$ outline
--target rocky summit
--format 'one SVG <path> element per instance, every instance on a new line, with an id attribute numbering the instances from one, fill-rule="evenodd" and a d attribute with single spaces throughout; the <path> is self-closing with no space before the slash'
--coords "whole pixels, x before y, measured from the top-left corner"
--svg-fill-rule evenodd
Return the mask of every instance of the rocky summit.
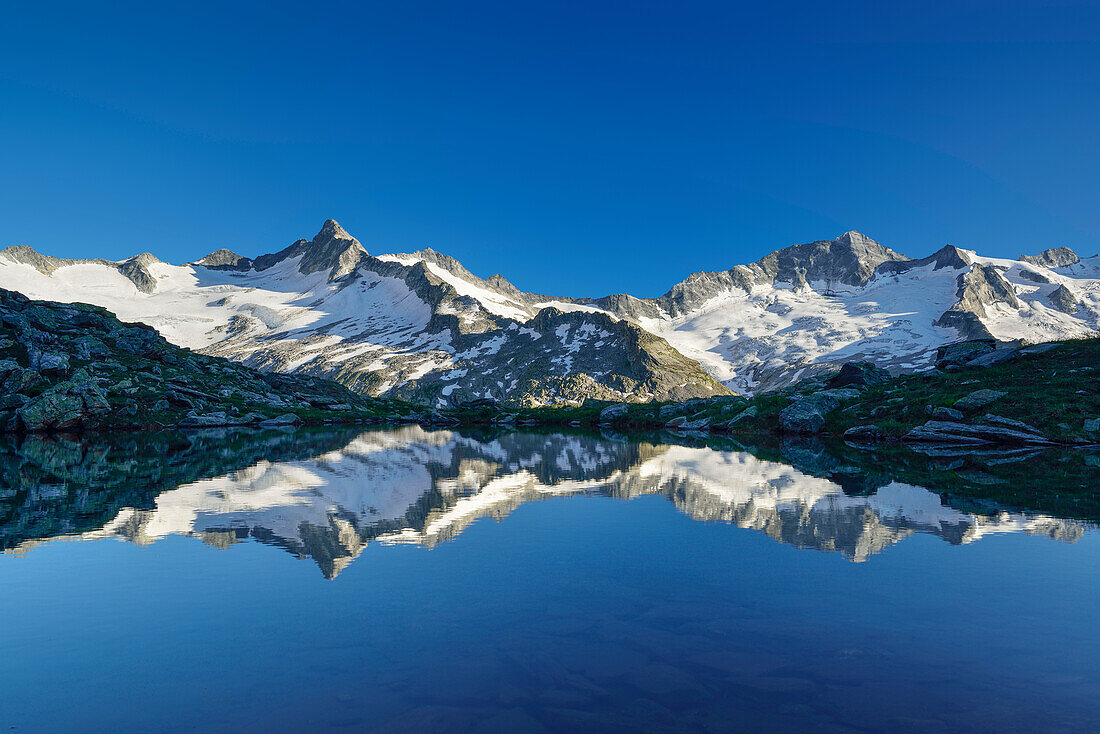
<path id="1" fill-rule="evenodd" d="M 1097 335 L 1100 324 L 1100 257 L 1082 258 L 1065 247 L 1014 260 L 991 258 L 949 245 L 924 258 L 912 259 L 857 232 L 780 249 L 751 264 L 691 275 L 657 299 L 621 294 L 592 298 L 559 297 L 523 292 L 500 275 L 479 278 L 449 256 L 428 249 L 408 254 L 374 254 L 332 219 L 312 239 L 302 238 L 275 253 L 249 257 L 223 247 L 190 264 L 170 265 L 147 253 L 120 262 L 52 258 L 21 244 L 0 252 L 0 286 L 34 298 L 94 304 L 157 330 L 169 343 L 269 372 L 301 374 L 334 379 L 360 395 L 403 399 L 443 409 L 483 400 L 518 406 L 580 403 L 589 399 L 628 402 L 673 401 L 757 393 L 788 387 L 808 377 L 833 374 L 844 363 L 859 363 L 897 375 L 933 369 L 940 348 L 962 341 L 1035 343 Z"/>

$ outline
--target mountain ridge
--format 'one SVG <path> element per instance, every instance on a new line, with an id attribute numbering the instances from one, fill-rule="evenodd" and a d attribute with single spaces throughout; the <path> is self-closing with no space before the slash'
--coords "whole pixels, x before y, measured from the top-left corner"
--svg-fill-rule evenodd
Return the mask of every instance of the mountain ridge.
<path id="1" fill-rule="evenodd" d="M 498 273 L 483 280 L 452 257 L 428 248 L 413 253 L 373 254 L 331 218 L 312 239 L 300 239 L 279 251 L 250 258 L 224 248 L 186 265 L 173 266 L 145 253 L 120 262 L 50 258 L 24 245 L 0 251 L 0 285 L 38 298 L 88 301 L 161 330 L 170 341 L 263 369 L 329 376 L 365 394 L 399 397 L 440 407 L 483 398 L 526 405 L 587 400 L 678 400 L 737 392 L 749 394 L 782 387 L 815 372 L 834 370 L 844 361 L 867 360 L 898 373 L 931 368 L 936 347 L 965 338 L 1039 341 L 1095 334 L 1100 323 L 1100 261 L 1059 247 L 1013 261 L 986 257 L 949 245 L 924 258 L 913 259 L 853 230 L 836 238 L 782 248 L 748 264 L 721 271 L 693 273 L 655 299 L 615 293 L 597 298 L 558 297 L 524 292 Z"/>

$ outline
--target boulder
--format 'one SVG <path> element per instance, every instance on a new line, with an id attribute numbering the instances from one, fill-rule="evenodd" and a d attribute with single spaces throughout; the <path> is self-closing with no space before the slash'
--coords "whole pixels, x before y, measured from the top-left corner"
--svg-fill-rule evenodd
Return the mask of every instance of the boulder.
<path id="1" fill-rule="evenodd" d="M 985 389 L 979 389 L 961 398 L 954 403 L 954 407 L 959 410 L 967 411 L 982 408 L 1006 396 L 1008 392 Z"/>
<path id="2" fill-rule="evenodd" d="M 713 425 L 710 430 L 720 432 L 727 432 L 739 423 L 757 416 L 759 412 L 755 405 L 749 407 L 742 411 L 732 418 Z"/>
<path id="3" fill-rule="evenodd" d="M 1096 418 L 1094 419 L 1089 419 L 1084 421 L 1084 430 L 1089 433 L 1100 431 L 1100 418 Z"/>
<path id="4" fill-rule="evenodd" d="M 78 393 L 83 400 L 86 413 L 93 415 L 103 415 L 111 411 L 111 406 L 105 393 L 97 388 L 92 388 Z"/>
<path id="5" fill-rule="evenodd" d="M 26 404 L 31 399 L 26 396 L 18 393 L 12 393 L 8 394 L 0 395 L 0 410 L 5 410 L 15 408 L 19 408 Z"/>
<path id="6" fill-rule="evenodd" d="M 937 349 L 937 358 L 936 367 L 941 369 L 950 365 L 963 365 L 996 350 L 996 339 L 976 339 L 942 346 Z"/>
<path id="7" fill-rule="evenodd" d="M 224 426 L 233 424 L 233 420 L 223 411 L 205 413 L 201 414 L 191 410 L 180 422 L 181 426 L 193 427 L 208 426 Z"/>
<path id="8" fill-rule="evenodd" d="M 9 359 L 0 360 L 0 381 L 2 381 L 10 374 L 20 369 L 19 365 L 15 360 Z"/>
<path id="9" fill-rule="evenodd" d="M 89 335 L 78 338 L 74 343 L 74 352 L 76 357 L 81 360 L 89 361 L 95 358 L 105 357 L 109 356 L 111 352 L 101 340 Z"/>
<path id="10" fill-rule="evenodd" d="M 1037 355 L 1046 353 L 1059 347 L 1061 345 L 1054 343 L 1042 343 L 1021 348 L 1018 354 L 1025 355 Z"/>
<path id="11" fill-rule="evenodd" d="M 666 428 L 677 431 L 705 431 L 710 429 L 710 420 L 706 417 L 695 420 L 690 420 L 682 415 L 672 419 L 666 424 Z"/>
<path id="12" fill-rule="evenodd" d="M 461 422 L 454 417 L 444 415 L 435 410 L 428 410 L 421 418 L 419 422 L 423 425 L 428 426 L 447 426 L 456 425 Z"/>
<path id="13" fill-rule="evenodd" d="M 823 425 L 827 414 L 839 407 L 842 400 L 858 396 L 858 391 L 847 389 L 828 390 L 806 396 L 798 399 L 780 412 L 779 418 L 780 428 L 784 433 L 811 434 L 819 432 Z"/>
<path id="14" fill-rule="evenodd" d="M 292 425 L 299 423 L 301 421 L 300 417 L 292 413 L 286 413 L 263 421 L 261 425 L 269 426 Z"/>
<path id="15" fill-rule="evenodd" d="M 19 409 L 18 414 L 25 430 L 34 432 L 52 429 L 63 429 L 74 428 L 82 422 L 85 410 L 84 402 L 79 395 L 70 395 L 54 391 L 49 391 L 31 400 Z"/>
<path id="16" fill-rule="evenodd" d="M 878 426 L 872 425 L 858 425 L 848 429 L 843 433 L 844 438 L 851 440 L 876 440 L 882 437 L 881 430 Z"/>
<path id="17" fill-rule="evenodd" d="M 864 387 L 888 381 L 891 377 L 888 371 L 869 362 L 849 362 L 843 364 L 840 370 L 826 385 L 830 388 Z"/>
<path id="18" fill-rule="evenodd" d="M 963 418 L 963 413 L 956 409 L 940 406 L 926 406 L 926 412 L 932 419 L 940 420 L 961 421 Z"/>
<path id="19" fill-rule="evenodd" d="M 36 370 L 19 368 L 9 374 L 8 378 L 4 381 L 3 388 L 4 392 L 17 393 L 26 393 L 37 387 L 47 381 Z"/>
<path id="20" fill-rule="evenodd" d="M 950 443 L 994 443 L 1017 444 L 1052 444 L 1050 440 L 1038 434 L 1016 430 L 1007 427 L 984 425 L 974 425 L 948 421 L 928 421 L 924 425 L 916 427 L 905 436 L 905 440 Z"/>
<path id="21" fill-rule="evenodd" d="M 600 412 L 599 423 L 611 423 L 625 416 L 628 409 L 628 405 L 624 403 L 618 403 L 606 407 Z"/>
<path id="22" fill-rule="evenodd" d="M 69 358 L 67 354 L 60 352 L 49 352 L 43 351 L 32 345 L 26 345 L 29 367 L 43 374 L 66 374 L 69 369 Z"/>
<path id="23" fill-rule="evenodd" d="M 981 420 L 991 423 L 1007 426 L 1019 430 L 1039 434 L 1040 432 L 1038 429 L 1024 422 L 1018 420 L 1012 419 L 994 414 L 986 413 Z"/>
<path id="24" fill-rule="evenodd" d="M 983 355 L 966 363 L 967 366 L 988 367 L 1011 359 L 1017 355 L 1019 350 L 1015 348 L 1006 348 L 996 350 Z"/>

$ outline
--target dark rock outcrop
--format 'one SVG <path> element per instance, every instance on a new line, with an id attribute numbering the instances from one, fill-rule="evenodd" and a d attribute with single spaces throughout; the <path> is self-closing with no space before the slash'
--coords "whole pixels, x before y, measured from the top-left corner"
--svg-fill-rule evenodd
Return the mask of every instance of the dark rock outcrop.
<path id="1" fill-rule="evenodd" d="M 864 387 L 881 383 L 890 380 L 890 375 L 888 371 L 869 362 L 848 362 L 843 364 L 840 370 L 826 385 L 830 388 Z"/>
<path id="2" fill-rule="evenodd" d="M 1060 284 L 1052 291 L 1048 297 L 1050 304 L 1055 308 L 1067 314 L 1073 314 L 1077 312 L 1080 307 L 1080 302 L 1065 285 Z"/>

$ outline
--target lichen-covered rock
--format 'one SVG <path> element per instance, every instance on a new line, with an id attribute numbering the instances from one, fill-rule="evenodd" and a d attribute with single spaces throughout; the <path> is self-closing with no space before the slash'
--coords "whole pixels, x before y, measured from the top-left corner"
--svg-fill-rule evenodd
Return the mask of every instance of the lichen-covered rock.
<path id="1" fill-rule="evenodd" d="M 1000 348 L 971 360 L 966 363 L 967 366 L 976 367 L 989 367 L 999 363 L 1008 361 L 1016 356 L 1019 350 L 1010 346 L 1005 348 Z"/>
<path id="2" fill-rule="evenodd" d="M 881 438 L 881 430 L 878 426 L 872 425 L 858 425 L 847 429 L 843 434 L 844 438 L 851 440 L 875 440 Z"/>
<path id="3" fill-rule="evenodd" d="M 994 352 L 996 348 L 996 341 L 992 339 L 980 339 L 954 343 L 937 348 L 937 356 L 936 367 L 942 368 L 953 365 L 962 365 Z"/>
<path id="4" fill-rule="evenodd" d="M 952 408 L 941 406 L 926 406 L 926 413 L 932 418 L 938 420 L 961 421 L 964 417 L 962 412 Z"/>
<path id="5" fill-rule="evenodd" d="M 627 404 L 623 403 L 618 403 L 606 407 L 601 411 L 599 419 L 601 423 L 611 423 L 620 418 L 626 415 L 628 408 Z"/>
<path id="6" fill-rule="evenodd" d="M 0 361 L 0 383 L 10 374 L 20 369 L 18 363 L 12 359 L 4 359 Z"/>
<path id="7" fill-rule="evenodd" d="M 712 430 L 719 432 L 727 432 L 733 429 L 737 424 L 755 417 L 759 414 L 759 410 L 757 406 L 753 405 L 740 412 L 732 418 L 713 425 Z"/>
<path id="8" fill-rule="evenodd" d="M 69 357 L 65 353 L 50 351 L 44 351 L 32 345 L 27 345 L 26 349 L 28 357 L 28 367 L 44 374 L 62 374 L 69 371 Z"/>
<path id="9" fill-rule="evenodd" d="M 669 421 L 666 425 L 668 429 L 676 431 L 707 431 L 710 427 L 710 420 L 705 417 L 691 420 L 684 416 L 679 416 Z"/>
<path id="10" fill-rule="evenodd" d="M 54 429 L 62 430 L 74 428 L 82 422 L 85 414 L 84 400 L 78 395 L 71 395 L 60 392 L 47 391 L 29 402 L 19 409 L 18 414 L 25 430 L 33 432 Z"/>
<path id="11" fill-rule="evenodd" d="M 278 426 L 283 425 L 294 425 L 300 423 L 301 419 L 296 415 L 292 413 L 286 413 L 263 421 L 264 425 Z"/>
<path id="12" fill-rule="evenodd" d="M 17 393 L 6 394 L 0 395 L 0 410 L 7 410 L 15 408 L 19 408 L 26 404 L 30 400 L 27 396 Z"/>
<path id="13" fill-rule="evenodd" d="M 1017 420 L 994 414 L 986 413 L 982 418 L 982 420 L 989 423 L 993 423 L 1010 427 L 1019 430 L 1039 434 L 1040 430 L 1022 421 Z"/>
<path id="14" fill-rule="evenodd" d="M 859 391 L 848 389 L 837 389 L 818 392 L 798 399 L 779 413 L 779 422 L 781 431 L 786 433 L 807 434 L 818 433 L 824 425 L 827 414 L 836 409 L 843 400 L 858 397 Z"/>
<path id="15" fill-rule="evenodd" d="M 1017 430 L 1008 427 L 959 423 L 950 421 L 929 421 L 917 427 L 904 436 L 907 441 L 951 443 L 965 443 L 1048 444 L 1053 443 L 1044 436 L 1034 433 Z"/>
<path id="16" fill-rule="evenodd" d="M 979 389 L 968 394 L 954 403 L 954 407 L 959 410 L 966 411 L 974 410 L 985 407 L 1006 396 L 1008 392 L 986 389 Z"/>

